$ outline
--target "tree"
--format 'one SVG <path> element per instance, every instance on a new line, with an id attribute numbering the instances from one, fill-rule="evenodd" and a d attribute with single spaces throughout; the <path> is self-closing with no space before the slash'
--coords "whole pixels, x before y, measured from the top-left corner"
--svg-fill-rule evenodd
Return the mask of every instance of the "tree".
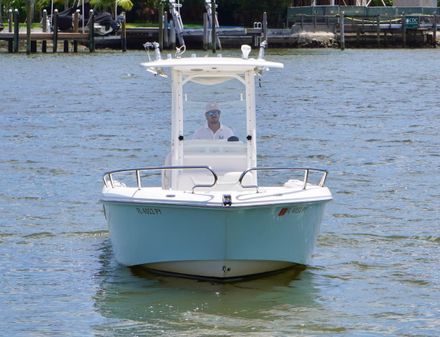
<path id="1" fill-rule="evenodd" d="M 90 0 L 90 4 L 96 9 L 105 10 L 114 10 L 115 4 L 119 7 L 120 7 L 126 11 L 130 11 L 133 7 L 133 2 L 130 0 Z"/>

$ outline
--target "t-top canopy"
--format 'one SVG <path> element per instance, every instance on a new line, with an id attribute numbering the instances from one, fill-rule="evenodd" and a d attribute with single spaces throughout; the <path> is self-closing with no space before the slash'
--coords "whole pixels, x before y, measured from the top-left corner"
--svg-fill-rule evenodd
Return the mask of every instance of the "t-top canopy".
<path id="1" fill-rule="evenodd" d="M 189 58 L 183 58 L 163 59 L 150 62 L 141 63 L 141 65 L 151 69 L 170 68 L 190 74 L 195 74 L 199 72 L 217 72 L 215 73 L 229 72 L 238 73 L 253 70 L 259 70 L 269 68 L 283 68 L 284 64 L 277 62 L 270 62 L 263 59 L 255 59 L 251 58 L 247 59 L 227 57 L 191 57 Z"/>

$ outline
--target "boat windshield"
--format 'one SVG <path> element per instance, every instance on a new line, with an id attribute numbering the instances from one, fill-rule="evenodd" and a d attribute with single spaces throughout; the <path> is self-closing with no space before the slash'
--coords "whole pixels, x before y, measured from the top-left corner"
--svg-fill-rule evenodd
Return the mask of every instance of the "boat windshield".
<path id="1" fill-rule="evenodd" d="M 225 80 L 224 78 L 217 81 L 189 81 L 183 87 L 184 140 L 202 139 L 214 141 L 221 141 L 225 142 L 231 136 L 235 136 L 242 142 L 246 136 L 246 104 L 245 87 L 239 79 L 233 77 Z M 220 123 L 222 128 L 214 133 L 209 126 L 211 124 L 215 131 L 218 126 L 217 119 Z"/>

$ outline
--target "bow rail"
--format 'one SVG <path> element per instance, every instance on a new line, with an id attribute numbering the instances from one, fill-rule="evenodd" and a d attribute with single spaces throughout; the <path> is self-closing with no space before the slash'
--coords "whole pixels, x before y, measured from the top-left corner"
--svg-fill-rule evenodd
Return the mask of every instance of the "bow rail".
<path id="1" fill-rule="evenodd" d="M 255 167 L 246 170 L 241 174 L 238 180 L 242 188 L 255 188 L 258 190 L 259 186 L 258 184 L 254 185 L 243 185 L 243 180 L 246 175 L 250 172 L 255 171 L 304 171 L 303 190 L 307 189 L 307 185 L 309 182 L 309 177 L 311 172 L 318 172 L 322 173 L 321 179 L 319 181 L 318 186 L 324 187 L 325 183 L 328 173 L 328 171 L 323 169 L 309 168 L 287 167 Z"/>
<path id="2" fill-rule="evenodd" d="M 197 188 L 204 187 L 208 188 L 216 185 L 218 177 L 211 167 L 207 166 L 162 166 L 158 167 L 147 167 L 131 169 L 125 169 L 117 170 L 106 172 L 103 176 L 103 181 L 105 186 L 114 188 L 115 186 L 114 182 L 113 175 L 117 174 L 128 173 L 135 173 L 137 188 L 140 189 L 142 188 L 141 180 L 141 176 L 142 172 L 151 171 L 177 170 L 202 170 L 200 169 L 208 170 L 213 176 L 214 180 L 212 184 L 195 184 L 192 188 L 192 193 Z"/>

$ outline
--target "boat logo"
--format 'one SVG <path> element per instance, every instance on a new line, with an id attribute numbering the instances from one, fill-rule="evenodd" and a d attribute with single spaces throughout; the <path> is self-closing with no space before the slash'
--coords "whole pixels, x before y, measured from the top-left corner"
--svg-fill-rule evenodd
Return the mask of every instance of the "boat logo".
<path id="1" fill-rule="evenodd" d="M 281 208 L 278 214 L 279 217 L 283 216 L 287 214 L 298 214 L 303 213 L 306 208 L 307 207 L 301 206 L 296 206 L 292 207 L 285 207 Z"/>

